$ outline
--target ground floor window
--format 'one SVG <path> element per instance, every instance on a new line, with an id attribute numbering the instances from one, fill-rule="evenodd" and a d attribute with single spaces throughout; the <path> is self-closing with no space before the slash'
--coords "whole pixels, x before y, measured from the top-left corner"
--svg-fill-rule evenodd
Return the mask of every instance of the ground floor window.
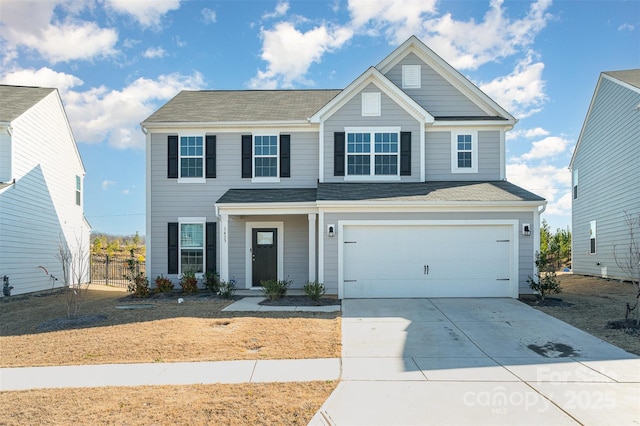
<path id="1" fill-rule="evenodd" d="M 204 223 L 180 223 L 180 269 L 181 273 L 187 272 L 202 273 L 204 270 Z"/>

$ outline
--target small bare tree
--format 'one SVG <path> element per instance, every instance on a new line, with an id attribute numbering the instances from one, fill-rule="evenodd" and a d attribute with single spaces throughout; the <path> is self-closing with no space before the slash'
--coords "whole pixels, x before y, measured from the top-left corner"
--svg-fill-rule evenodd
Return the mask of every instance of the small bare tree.
<path id="1" fill-rule="evenodd" d="M 626 307 L 625 320 L 629 318 L 630 313 L 635 310 L 636 314 L 636 325 L 640 325 L 640 309 L 638 309 L 638 301 L 640 298 L 640 243 L 638 239 L 640 235 L 640 213 L 634 215 L 624 211 L 624 219 L 629 235 L 629 243 L 619 250 L 614 243 L 614 256 L 617 266 L 627 274 L 629 279 L 635 287 L 636 293 L 636 300 L 633 306 L 627 301 Z"/>
<path id="2" fill-rule="evenodd" d="M 58 248 L 58 257 L 62 264 L 64 280 L 64 290 L 67 307 L 67 318 L 77 318 L 80 310 L 81 305 L 84 300 L 89 284 L 87 277 L 88 267 L 88 252 L 85 248 L 83 241 L 79 238 L 76 239 L 76 246 L 74 252 L 71 251 L 65 241 L 61 238 Z"/>

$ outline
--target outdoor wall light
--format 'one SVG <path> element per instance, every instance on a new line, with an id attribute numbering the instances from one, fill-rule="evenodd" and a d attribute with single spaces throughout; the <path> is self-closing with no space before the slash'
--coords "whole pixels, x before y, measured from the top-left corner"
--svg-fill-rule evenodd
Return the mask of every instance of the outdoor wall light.
<path id="1" fill-rule="evenodd" d="M 335 226 L 334 224 L 331 224 L 327 225 L 327 233 L 328 237 L 334 237 L 335 233 Z"/>
<path id="2" fill-rule="evenodd" d="M 527 236 L 531 236 L 531 228 L 530 224 L 523 224 L 522 227 L 522 235 Z"/>

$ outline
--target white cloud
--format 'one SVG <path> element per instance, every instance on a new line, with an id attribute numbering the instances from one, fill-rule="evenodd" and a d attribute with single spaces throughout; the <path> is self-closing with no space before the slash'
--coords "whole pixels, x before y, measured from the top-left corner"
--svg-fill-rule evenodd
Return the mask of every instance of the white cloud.
<path id="1" fill-rule="evenodd" d="M 208 8 L 205 8 L 201 10 L 201 12 L 202 16 L 205 23 L 216 23 L 217 21 L 217 15 L 215 11 Z"/>
<path id="2" fill-rule="evenodd" d="M 154 58 L 161 58 L 165 56 L 166 56 L 166 51 L 161 47 L 149 47 L 142 55 L 143 57 L 151 59 Z"/>
<path id="3" fill-rule="evenodd" d="M 144 148 L 144 136 L 140 130 L 139 123 L 152 113 L 162 102 L 167 100 L 183 89 L 200 89 L 204 85 L 202 77 L 198 72 L 192 75 L 173 74 L 160 76 L 156 79 L 139 78 L 121 90 L 111 90 L 104 86 L 93 88 L 83 92 L 69 91 L 63 95 L 63 102 L 77 141 L 85 143 L 100 143 L 107 140 L 110 145 L 117 148 Z"/>
<path id="4" fill-rule="evenodd" d="M 489 82 L 478 84 L 479 88 L 504 108 L 518 118 L 525 118 L 540 111 L 540 107 L 547 101 L 547 96 L 544 91 L 545 87 L 545 83 L 541 76 L 545 65 L 541 62 L 534 62 L 530 54 L 527 57 L 519 62 L 513 72 L 506 76 L 499 77 Z"/>
<path id="5" fill-rule="evenodd" d="M 521 156 L 521 160 L 528 160 L 550 158 L 555 157 L 560 154 L 566 152 L 570 142 L 564 138 L 556 136 L 548 136 L 541 140 L 533 142 L 531 150 Z"/>
<path id="6" fill-rule="evenodd" d="M 281 22 L 276 25 L 273 30 L 262 29 L 263 44 L 261 57 L 268 63 L 266 71 L 259 70 L 257 74 L 248 84 L 252 89 L 273 89 L 278 87 L 291 88 L 295 82 L 309 85 L 313 83 L 304 78 L 310 66 L 315 62 L 319 62 L 324 54 L 339 48 L 353 36 L 352 31 L 344 27 L 335 27 L 324 25 L 318 26 L 306 32 L 298 31 L 293 24 L 288 22 Z"/>
<path id="7" fill-rule="evenodd" d="M 153 27 L 158 27 L 161 23 L 162 17 L 172 10 L 177 10 L 180 6 L 180 0 L 156 0 L 152 1 L 146 0 L 106 0 L 105 5 L 109 8 L 119 13 L 124 13 L 129 15 L 139 22 L 141 26 L 146 28 Z"/>
<path id="8" fill-rule="evenodd" d="M 395 44 L 399 44 L 412 35 L 423 32 L 423 16 L 435 14 L 437 0 L 349 0 L 348 7 L 352 19 L 351 23 L 355 30 L 376 36 L 381 29 L 390 41 Z"/>
<path id="9" fill-rule="evenodd" d="M 288 11 L 290 7 L 288 2 L 284 1 L 279 1 L 276 6 L 273 12 L 266 13 L 262 15 L 262 20 L 264 20 L 281 17 L 285 15 Z"/>
<path id="10" fill-rule="evenodd" d="M 540 127 L 538 127 L 531 129 L 523 129 L 513 130 L 506 133 L 506 140 L 511 140 L 519 138 L 519 137 L 532 138 L 549 135 L 550 132 Z"/>
<path id="11" fill-rule="evenodd" d="M 103 191 L 107 191 L 109 188 L 111 186 L 117 183 L 115 181 L 107 180 L 103 180 L 101 184 L 101 187 Z"/>
<path id="12" fill-rule="evenodd" d="M 618 27 L 618 31 L 633 31 L 635 27 L 634 25 L 628 23 L 624 23 Z"/>
<path id="13" fill-rule="evenodd" d="M 571 212 L 571 199 L 567 198 L 570 192 L 571 180 L 571 175 L 567 167 L 556 167 L 548 164 L 532 165 L 521 162 L 506 164 L 507 180 L 532 192 L 545 198 L 548 202 L 546 214 L 568 217 Z"/>
<path id="14" fill-rule="evenodd" d="M 55 71 L 47 67 L 36 69 L 21 69 L 10 72 L 0 76 L 0 81 L 5 84 L 31 86 L 58 88 L 61 94 L 72 88 L 84 84 L 81 79 L 73 75 Z"/>
<path id="15" fill-rule="evenodd" d="M 8 58 L 15 58 L 17 49 L 21 46 L 38 53 L 45 59 L 52 63 L 63 62 L 74 60 L 89 60 L 100 57 L 110 56 L 117 53 L 115 46 L 118 39 L 118 34 L 116 30 L 111 28 L 101 28 L 96 23 L 79 20 L 73 15 L 78 13 L 81 8 L 72 8 L 73 3 L 56 1 L 9 1 L 2 4 L 2 15 L 0 15 L 0 36 L 4 41 L 3 45 L 6 63 Z M 65 8 L 68 14 L 64 20 L 54 20 L 54 10 L 58 6 Z"/>
<path id="16" fill-rule="evenodd" d="M 130 188 L 129 190 L 128 188 L 123 190 L 120 192 L 124 195 L 129 195 L 130 193 Z"/>

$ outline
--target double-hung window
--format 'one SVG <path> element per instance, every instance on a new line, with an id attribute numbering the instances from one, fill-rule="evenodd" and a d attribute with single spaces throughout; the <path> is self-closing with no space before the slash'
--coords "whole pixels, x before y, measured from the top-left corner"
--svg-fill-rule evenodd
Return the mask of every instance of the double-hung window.
<path id="1" fill-rule="evenodd" d="M 477 132 L 453 132 L 452 135 L 451 164 L 452 173 L 478 173 L 478 149 Z"/>
<path id="2" fill-rule="evenodd" d="M 373 177 L 374 176 L 399 176 L 399 150 L 400 128 L 345 128 L 346 138 L 346 166 L 347 176 Z"/>
<path id="3" fill-rule="evenodd" d="M 596 254 L 596 222 L 597 221 L 594 220 L 590 221 L 590 225 L 589 230 L 590 228 L 589 237 L 589 253 L 592 254 Z"/>
<path id="4" fill-rule="evenodd" d="M 254 171 L 253 176 L 257 178 L 278 178 L 278 162 L 279 158 L 278 151 L 278 136 L 273 135 L 265 136 L 260 136 L 256 135 L 254 138 Z"/>
<path id="5" fill-rule="evenodd" d="M 203 170 L 204 172 L 204 145 L 203 136 L 181 136 L 180 139 L 179 151 L 180 155 L 180 178 L 204 178 Z"/>
<path id="6" fill-rule="evenodd" d="M 204 221 L 194 222 L 180 222 L 180 272 L 183 273 L 188 271 L 201 274 L 204 270 Z"/>
<path id="7" fill-rule="evenodd" d="M 75 176 L 76 180 L 76 184 L 75 199 L 76 205 L 80 206 L 81 204 L 81 177 L 77 175 Z"/>

